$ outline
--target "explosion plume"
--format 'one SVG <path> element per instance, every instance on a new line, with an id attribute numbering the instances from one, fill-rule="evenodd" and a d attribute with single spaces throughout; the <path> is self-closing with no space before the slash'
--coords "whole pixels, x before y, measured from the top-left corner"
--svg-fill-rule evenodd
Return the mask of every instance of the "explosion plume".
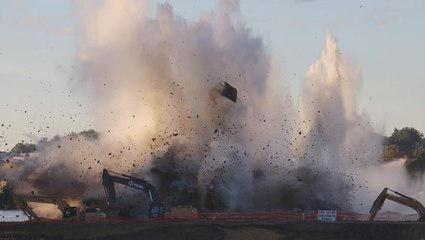
<path id="1" fill-rule="evenodd" d="M 167 205 L 189 204 L 204 210 L 216 210 L 231 211 L 240 210 L 341 208 L 356 209 L 365 184 L 359 180 L 363 169 L 380 159 L 382 139 L 371 126 L 366 113 L 357 113 L 356 97 L 361 81 L 359 70 L 351 65 L 340 52 L 335 38 L 327 34 L 325 47 L 320 57 L 307 71 L 302 97 L 297 102 L 289 95 L 272 55 L 260 37 L 256 36 L 240 21 L 238 1 L 222 0 L 217 13 L 204 14 L 196 21 L 189 21 L 175 14 L 170 4 L 158 4 L 156 16 L 149 15 L 149 5 L 132 0 L 117 1 L 108 0 L 85 7 L 92 10 L 89 15 L 83 14 L 83 36 L 78 53 L 78 85 L 91 101 L 95 127 L 101 134 L 95 139 L 77 135 L 65 137 L 41 144 L 39 157 L 16 168 L 16 183 L 24 191 L 34 190 L 42 193 L 79 198 L 102 197 L 100 175 L 104 167 L 146 179 L 156 185 Z M 224 81 L 237 89 L 237 100 L 233 101 L 221 96 L 211 96 L 216 86 Z M 122 190 L 126 194 L 120 200 L 133 207 L 140 202 L 133 200 L 141 194 Z"/>

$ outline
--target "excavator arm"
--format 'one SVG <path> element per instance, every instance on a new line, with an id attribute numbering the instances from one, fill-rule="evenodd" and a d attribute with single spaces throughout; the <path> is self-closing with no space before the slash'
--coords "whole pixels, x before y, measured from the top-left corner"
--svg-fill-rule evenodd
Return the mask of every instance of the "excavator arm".
<path id="1" fill-rule="evenodd" d="M 21 209 L 24 213 L 30 220 L 34 220 L 39 221 L 40 219 L 38 216 L 28 204 L 26 201 L 21 198 L 17 196 L 13 196 L 14 202 L 17 208 Z"/>
<path id="2" fill-rule="evenodd" d="M 394 191 L 388 188 L 384 188 L 382 192 L 379 194 L 377 198 L 374 202 L 370 211 L 370 214 L 369 221 L 373 221 L 376 216 L 376 215 L 383 205 L 386 199 L 393 201 L 411 208 L 415 210 L 418 213 L 419 217 L 419 221 L 424 221 L 425 219 L 425 208 L 420 202 L 413 198 L 407 196 L 396 191 Z M 388 193 L 389 191 L 393 193 Z"/>
<path id="3" fill-rule="evenodd" d="M 122 184 L 123 185 L 140 190 L 147 194 L 151 200 L 151 204 L 149 210 L 149 217 L 155 217 L 164 215 L 165 210 L 165 206 L 162 202 L 159 194 L 154 186 L 148 182 L 142 179 L 138 179 L 127 175 L 110 171 L 104 168 L 102 176 L 102 180 L 106 198 L 108 205 L 113 213 L 117 213 L 119 210 L 114 183 Z"/>
<path id="4" fill-rule="evenodd" d="M 77 209 L 78 208 L 69 206 L 64 200 L 57 198 L 49 196 L 44 196 L 28 195 L 30 196 L 22 195 L 17 195 L 13 197 L 16 206 L 19 208 L 28 216 L 30 220 L 34 219 L 35 220 L 41 220 L 38 216 L 28 204 L 30 202 L 41 203 L 52 204 L 56 205 L 63 215 L 63 218 L 66 219 L 73 217 L 77 215 Z"/>

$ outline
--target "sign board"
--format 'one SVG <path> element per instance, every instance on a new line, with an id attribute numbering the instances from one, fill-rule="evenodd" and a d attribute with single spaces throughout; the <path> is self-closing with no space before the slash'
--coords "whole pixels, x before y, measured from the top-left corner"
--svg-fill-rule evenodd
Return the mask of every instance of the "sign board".
<path id="1" fill-rule="evenodd" d="M 322 221 L 336 221 L 337 215 L 337 211 L 335 210 L 318 210 L 317 219 L 317 220 Z"/>
<path id="2" fill-rule="evenodd" d="M 28 221 L 29 219 L 24 213 L 22 210 L 0 210 L 0 222 L 19 222 Z"/>

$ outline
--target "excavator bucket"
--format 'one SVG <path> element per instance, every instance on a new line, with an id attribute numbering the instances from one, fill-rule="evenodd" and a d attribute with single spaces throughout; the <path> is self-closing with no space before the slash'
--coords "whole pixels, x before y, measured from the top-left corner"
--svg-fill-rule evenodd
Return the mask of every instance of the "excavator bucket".
<path id="1" fill-rule="evenodd" d="M 235 103 L 237 98 L 237 89 L 232 86 L 228 83 L 224 81 L 221 81 L 212 88 L 209 91 L 209 96 L 211 101 L 215 104 L 217 103 L 217 98 L 222 96 L 230 100 Z"/>
<path id="2" fill-rule="evenodd" d="M 229 83 L 225 82 L 224 81 L 224 86 L 220 94 L 225 97 L 229 99 L 234 102 L 236 102 L 237 96 L 237 89 L 231 86 Z"/>

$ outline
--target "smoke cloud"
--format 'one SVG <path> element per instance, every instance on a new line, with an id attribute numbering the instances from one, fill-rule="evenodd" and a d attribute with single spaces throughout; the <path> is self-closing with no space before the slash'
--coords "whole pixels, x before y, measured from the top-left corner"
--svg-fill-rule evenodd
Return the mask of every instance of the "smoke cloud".
<path id="1" fill-rule="evenodd" d="M 197 21 L 189 21 L 175 14 L 170 4 L 159 4 L 153 17 L 148 3 L 131 0 L 116 1 L 108 0 L 99 3 L 82 3 L 87 11 L 81 11 L 84 27 L 78 55 L 78 86 L 91 99 L 95 128 L 101 133 L 97 140 L 77 135 L 65 137 L 41 144 L 39 157 L 14 168 L 14 174 L 6 173 L 10 179 L 15 179 L 20 192 L 31 191 L 70 198 L 102 198 L 101 174 L 103 167 L 145 179 L 155 184 L 167 206 L 192 205 L 203 210 L 224 211 L 243 211 L 277 209 L 291 210 L 296 209 L 309 210 L 319 208 L 365 210 L 364 203 L 369 206 L 369 195 L 380 192 L 381 184 L 368 188 L 368 179 L 381 169 L 377 164 L 382 152 L 382 137 L 374 132 L 367 114 L 357 112 L 356 98 L 361 82 L 360 71 L 341 54 L 335 38 L 328 33 L 320 58 L 307 69 L 302 97 L 296 103 L 286 89 L 271 52 L 260 37 L 256 36 L 241 22 L 238 1 L 222 0 L 216 13 L 203 13 Z M 138 208 L 145 199 L 135 190 L 120 188 L 118 192 L 122 208 Z M 235 103 L 221 96 L 211 98 L 211 90 L 224 81 L 238 89 L 238 98 Z"/>
<path id="2" fill-rule="evenodd" d="M 81 66 L 81 81 L 88 93 L 97 99 L 96 108 L 97 125 L 102 132 L 111 131 L 106 140 L 112 144 L 133 145 L 133 151 L 142 153 L 137 162 L 143 162 L 145 175 L 158 186 L 164 199 L 171 204 L 191 204 L 203 209 L 216 210 L 253 210 L 271 208 L 314 208 L 323 205 L 348 208 L 347 199 L 354 188 L 349 182 L 351 164 L 358 167 L 379 158 L 381 141 L 367 123 L 367 117 L 357 114 L 355 102 L 360 76 L 357 70 L 351 70 L 346 59 L 341 57 L 335 39 L 329 35 L 321 58 L 309 68 L 306 78 L 305 92 L 298 107 L 278 90 L 281 85 L 271 54 L 261 39 L 253 34 L 239 19 L 238 1 L 221 1 L 218 14 L 204 15 L 197 21 L 190 22 L 174 14 L 172 7 L 168 4 L 158 5 L 156 17 L 149 17 L 147 7 L 135 1 L 106 1 L 87 21 L 85 36 L 79 53 Z M 217 98 L 213 101 L 208 97 L 211 90 L 221 81 L 227 81 L 238 89 L 239 99 L 235 104 L 224 98 Z M 119 170 L 137 172 L 135 168 L 124 164 Z"/>

